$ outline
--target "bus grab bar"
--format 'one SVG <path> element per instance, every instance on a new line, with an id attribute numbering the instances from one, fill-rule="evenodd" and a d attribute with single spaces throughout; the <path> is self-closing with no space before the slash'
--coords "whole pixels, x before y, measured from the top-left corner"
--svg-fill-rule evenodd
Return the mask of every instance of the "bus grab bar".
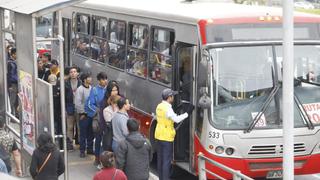
<path id="1" fill-rule="evenodd" d="M 206 170 L 205 164 L 206 161 L 215 166 L 231 174 L 233 174 L 233 180 L 242 180 L 240 179 L 247 180 L 255 180 L 243 174 L 239 171 L 232 169 L 224 165 L 206 157 L 200 152 L 198 155 L 198 164 L 199 180 L 207 180 L 206 173 L 208 173 L 220 179 L 225 180 L 227 180 L 226 179 L 207 169 Z"/>

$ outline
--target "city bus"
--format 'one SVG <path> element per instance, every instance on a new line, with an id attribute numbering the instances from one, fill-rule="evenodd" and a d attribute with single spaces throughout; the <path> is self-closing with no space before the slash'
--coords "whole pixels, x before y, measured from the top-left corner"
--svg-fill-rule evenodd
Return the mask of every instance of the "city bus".
<path id="1" fill-rule="evenodd" d="M 198 166 L 197 156 L 200 152 L 205 156 L 253 178 L 260 177 L 273 178 L 281 176 L 283 150 L 282 111 L 282 63 L 283 59 L 282 42 L 282 10 L 278 8 L 203 1 L 155 0 L 88 0 L 62 10 L 65 42 L 65 60 L 70 65 L 79 66 L 82 72 L 89 71 L 93 73 L 93 78 L 100 71 L 107 72 L 109 80 L 116 80 L 119 84 L 121 94 L 129 98 L 132 104 L 130 116 L 139 119 L 142 131 L 151 141 L 156 148 L 154 138 L 155 110 L 157 105 L 161 100 L 161 91 L 167 87 L 180 92 L 175 98 L 174 107 L 177 113 L 185 112 L 189 103 L 196 107 L 186 120 L 176 126 L 176 137 L 174 143 L 174 164 L 196 175 Z M 320 73 L 320 17 L 301 13 L 294 13 L 294 100 L 294 162 L 295 174 L 306 174 L 319 173 L 320 151 L 320 95 L 319 91 Z M 231 175 L 207 163 L 206 168 L 229 180 Z M 208 173 L 208 178 L 216 178 Z"/>

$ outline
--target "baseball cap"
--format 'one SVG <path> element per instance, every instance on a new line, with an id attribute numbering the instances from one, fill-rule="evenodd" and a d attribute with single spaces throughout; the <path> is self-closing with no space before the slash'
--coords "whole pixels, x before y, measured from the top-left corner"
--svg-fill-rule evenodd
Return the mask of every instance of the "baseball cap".
<path id="1" fill-rule="evenodd" d="M 178 94 L 178 92 L 176 91 L 174 91 L 168 88 L 167 88 L 163 90 L 162 93 L 162 99 L 165 100 L 170 96 L 173 96 Z"/>

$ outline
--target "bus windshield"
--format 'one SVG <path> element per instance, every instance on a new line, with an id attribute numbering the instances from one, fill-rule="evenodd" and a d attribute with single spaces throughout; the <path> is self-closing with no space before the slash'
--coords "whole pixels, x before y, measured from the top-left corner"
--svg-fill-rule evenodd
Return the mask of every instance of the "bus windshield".
<path id="1" fill-rule="evenodd" d="M 213 48 L 209 50 L 213 63 L 213 79 L 211 87 L 213 105 L 211 113 L 213 113 L 211 121 L 214 126 L 219 129 L 231 129 L 246 130 L 255 118 L 256 122 L 253 129 L 282 128 L 282 67 L 282 46 L 271 46 L 228 47 L 226 48 Z M 294 66 L 295 70 L 294 77 L 294 84 L 295 98 L 298 99 L 295 103 L 294 110 L 294 123 L 295 127 L 306 127 L 308 120 L 314 125 L 320 125 L 320 114 L 318 108 L 320 109 L 320 96 L 319 92 L 320 72 L 320 50 L 318 46 L 296 45 L 294 50 L 295 54 L 294 61 Z M 257 113 L 261 113 L 260 118 L 256 119 Z"/>

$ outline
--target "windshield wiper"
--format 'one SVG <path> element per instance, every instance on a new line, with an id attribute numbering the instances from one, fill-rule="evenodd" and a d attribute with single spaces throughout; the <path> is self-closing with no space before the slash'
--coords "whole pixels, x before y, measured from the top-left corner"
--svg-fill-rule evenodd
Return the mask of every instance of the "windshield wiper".
<path id="1" fill-rule="evenodd" d="M 243 133 L 247 133 L 251 132 L 254 127 L 263 114 L 264 113 L 271 102 L 275 95 L 278 91 L 280 87 L 279 83 L 278 85 L 277 83 L 274 88 L 272 90 L 267 98 L 267 99 L 263 105 L 258 113 L 250 123 L 247 129 L 243 131 L 245 132 Z"/>
<path id="2" fill-rule="evenodd" d="M 294 98 L 295 102 L 298 106 L 298 108 L 303 119 L 305 120 L 308 127 L 308 129 L 314 129 L 314 125 L 311 120 L 309 116 L 307 115 L 306 111 L 301 102 L 295 92 L 294 94 Z"/>

